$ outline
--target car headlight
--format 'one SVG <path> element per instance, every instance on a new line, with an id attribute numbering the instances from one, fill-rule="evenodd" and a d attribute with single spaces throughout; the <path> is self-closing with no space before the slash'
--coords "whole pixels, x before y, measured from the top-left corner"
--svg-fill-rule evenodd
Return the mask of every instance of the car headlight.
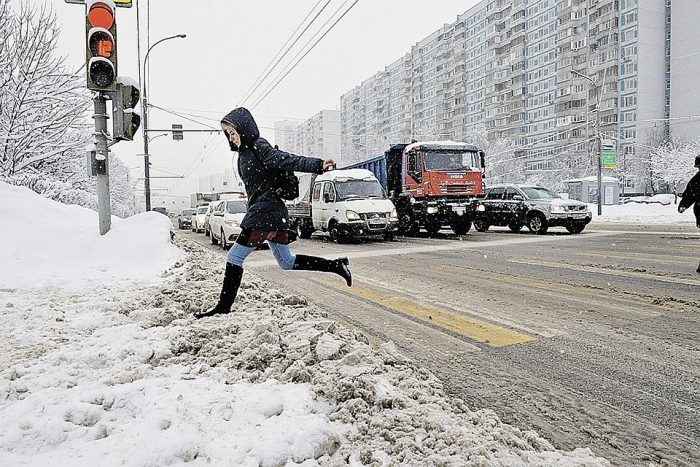
<path id="1" fill-rule="evenodd" d="M 393 209 L 390 214 L 390 218 L 394 219 L 398 219 L 398 214 L 396 209 Z"/>
<path id="2" fill-rule="evenodd" d="M 480 204 L 476 207 L 476 211 L 481 212 L 485 212 L 486 210 L 486 209 L 485 205 L 481 204 Z"/>
<path id="3" fill-rule="evenodd" d="M 347 216 L 348 220 L 360 220 L 360 217 L 358 213 L 354 211 L 348 210 L 346 213 L 346 218 Z"/>
<path id="4" fill-rule="evenodd" d="M 438 207 L 433 206 L 431 206 L 426 209 L 427 214 L 436 214 L 438 211 Z"/>
<path id="5" fill-rule="evenodd" d="M 550 213 L 559 214 L 567 212 L 565 206 L 561 205 L 551 205 L 549 209 Z"/>

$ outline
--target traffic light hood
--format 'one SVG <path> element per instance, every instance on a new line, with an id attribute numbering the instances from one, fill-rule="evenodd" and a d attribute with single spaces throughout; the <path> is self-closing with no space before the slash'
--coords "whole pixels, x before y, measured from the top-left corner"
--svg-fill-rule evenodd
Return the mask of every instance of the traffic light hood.
<path id="1" fill-rule="evenodd" d="M 237 131 L 241 139 L 241 144 L 242 148 L 249 147 L 253 142 L 259 138 L 260 134 L 256 123 L 251 113 L 246 108 L 240 107 L 228 113 L 221 121 L 231 124 Z M 238 151 L 239 149 L 235 144 L 231 142 L 227 133 L 226 136 L 232 151 Z"/>

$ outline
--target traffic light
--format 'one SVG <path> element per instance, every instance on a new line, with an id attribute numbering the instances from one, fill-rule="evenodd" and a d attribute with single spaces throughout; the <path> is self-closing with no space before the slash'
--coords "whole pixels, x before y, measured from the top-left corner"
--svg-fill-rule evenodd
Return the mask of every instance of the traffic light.
<path id="1" fill-rule="evenodd" d="M 117 36 L 116 28 L 115 5 L 112 0 L 87 0 L 86 29 L 86 40 L 87 88 L 94 91 L 115 91 L 116 87 L 117 67 L 117 46 L 116 42 Z"/>
<path id="2" fill-rule="evenodd" d="M 141 119 L 140 114 L 133 110 L 140 98 L 140 91 L 136 82 L 130 78 L 118 77 L 116 81 L 116 89 L 112 96 L 113 122 L 113 138 L 115 141 L 124 140 L 132 141 L 140 125 Z"/>

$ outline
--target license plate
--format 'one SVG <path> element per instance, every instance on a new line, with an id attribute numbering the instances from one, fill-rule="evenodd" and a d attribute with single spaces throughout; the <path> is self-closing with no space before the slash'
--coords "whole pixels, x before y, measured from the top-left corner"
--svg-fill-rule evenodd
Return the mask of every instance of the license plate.
<path id="1" fill-rule="evenodd" d="M 455 214 L 462 215 L 466 212 L 466 208 L 463 206 L 455 206 L 457 207 L 453 207 L 452 209 Z"/>
<path id="2" fill-rule="evenodd" d="M 573 214 L 573 218 L 576 219 L 583 219 L 587 216 L 586 215 L 585 213 L 575 213 L 577 214 Z"/>

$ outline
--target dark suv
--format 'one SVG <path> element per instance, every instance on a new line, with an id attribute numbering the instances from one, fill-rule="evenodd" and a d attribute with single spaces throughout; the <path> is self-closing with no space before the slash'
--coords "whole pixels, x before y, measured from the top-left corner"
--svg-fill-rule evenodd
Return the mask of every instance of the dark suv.
<path id="1" fill-rule="evenodd" d="M 517 232 L 524 226 L 528 227 L 531 232 L 538 234 L 545 234 L 550 226 L 563 226 L 572 234 L 581 233 L 592 218 L 592 214 L 587 205 L 579 201 L 562 198 L 554 192 L 538 186 L 526 185 L 505 184 L 491 186 L 486 192 L 484 198 L 477 201 L 475 211 L 474 226 L 477 231 L 485 232 L 491 226 L 508 226 L 512 231 Z"/>

